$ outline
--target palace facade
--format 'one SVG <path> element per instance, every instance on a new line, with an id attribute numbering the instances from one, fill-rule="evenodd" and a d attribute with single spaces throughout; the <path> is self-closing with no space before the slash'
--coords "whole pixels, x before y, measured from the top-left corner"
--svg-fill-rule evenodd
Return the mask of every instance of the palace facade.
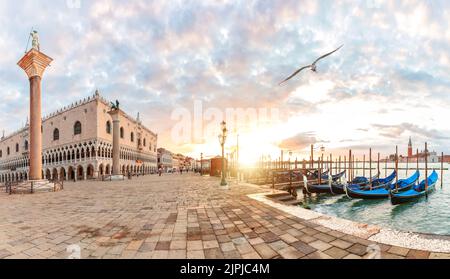
<path id="1" fill-rule="evenodd" d="M 59 110 L 42 119 L 42 132 L 43 152 L 42 156 L 43 168 L 42 177 L 47 179 L 72 180 L 78 180 L 95 179 L 103 175 L 112 174 L 112 120 L 108 112 L 110 108 L 110 103 L 99 95 L 97 90 L 94 95 Z M 120 113 L 120 168 L 123 174 L 147 174 L 157 171 L 157 141 L 158 135 L 143 125 L 138 117 L 134 118 L 124 113 Z M 28 178 L 29 158 L 29 126 L 25 125 L 22 129 L 8 136 L 3 136 L 0 141 L 0 182 L 24 180 Z"/>

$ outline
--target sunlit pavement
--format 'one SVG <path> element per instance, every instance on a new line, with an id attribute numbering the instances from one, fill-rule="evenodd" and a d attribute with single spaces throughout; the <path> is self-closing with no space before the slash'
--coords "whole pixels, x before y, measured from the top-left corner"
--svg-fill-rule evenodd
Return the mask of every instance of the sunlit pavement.
<path id="1" fill-rule="evenodd" d="M 247 195 L 267 191 L 261 188 L 231 183 L 230 190 L 219 189 L 220 179 L 189 174 L 161 176 L 146 176 L 120 182 L 106 182 L 90 181 L 65 184 L 65 188 L 62 192 L 27 195 L 12 195 L 0 194 L 0 258 L 145 258 L 149 259 L 182 258 L 241 258 L 248 259 L 271 258 L 368 258 L 368 247 L 373 242 L 316 225 L 249 198 Z M 449 254 L 432 253 L 380 244 L 381 258 L 450 258 Z"/>

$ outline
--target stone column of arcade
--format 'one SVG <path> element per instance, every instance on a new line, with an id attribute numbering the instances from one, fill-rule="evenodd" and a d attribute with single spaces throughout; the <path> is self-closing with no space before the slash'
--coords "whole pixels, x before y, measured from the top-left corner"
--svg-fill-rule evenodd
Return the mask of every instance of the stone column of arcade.
<path id="1" fill-rule="evenodd" d="M 113 158 L 112 175 L 110 176 L 110 180 L 122 180 L 125 178 L 124 177 L 120 170 L 120 118 L 119 120 L 120 113 L 120 109 L 117 107 L 112 109 L 108 112 L 111 116 L 113 121 L 113 148 L 112 152 L 113 154 Z"/>
<path id="2" fill-rule="evenodd" d="M 42 172 L 42 127 L 41 104 L 41 82 L 45 69 L 49 66 L 53 59 L 44 54 L 37 48 L 33 48 L 25 54 L 17 64 L 24 70 L 28 77 L 30 86 L 30 114 L 29 133 L 30 137 L 29 146 L 29 158 L 30 162 L 29 167 L 29 182 L 38 185 L 47 184 L 48 188 L 50 187 L 47 182 L 43 181 Z"/>

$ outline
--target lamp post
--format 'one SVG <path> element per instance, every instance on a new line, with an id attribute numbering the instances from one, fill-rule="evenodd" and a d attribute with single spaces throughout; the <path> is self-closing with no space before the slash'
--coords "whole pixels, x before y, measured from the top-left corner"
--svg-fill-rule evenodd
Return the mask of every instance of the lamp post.
<path id="1" fill-rule="evenodd" d="M 200 168 L 200 175 L 203 176 L 203 153 L 201 153 Z"/>
<path id="2" fill-rule="evenodd" d="M 236 168 L 237 180 L 239 183 L 240 179 L 239 160 L 239 133 L 237 136 L 237 141 L 236 158 Z"/>
<path id="3" fill-rule="evenodd" d="M 222 121 L 221 126 L 221 131 L 223 133 L 219 135 L 219 143 L 221 144 L 222 152 L 222 162 L 221 166 L 222 168 L 221 183 L 220 185 L 225 187 L 226 186 L 228 185 L 225 178 L 225 170 L 224 149 L 225 141 L 226 143 L 227 133 L 226 122 L 224 121 Z"/>

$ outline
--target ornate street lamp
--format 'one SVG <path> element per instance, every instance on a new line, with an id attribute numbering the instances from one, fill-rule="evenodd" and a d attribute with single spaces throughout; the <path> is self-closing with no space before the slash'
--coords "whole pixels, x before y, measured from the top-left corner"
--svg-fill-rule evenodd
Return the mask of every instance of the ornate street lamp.
<path id="1" fill-rule="evenodd" d="M 221 124 L 221 130 L 222 134 L 218 136 L 219 140 L 220 145 L 221 143 L 222 153 L 222 168 L 221 186 L 226 186 L 228 185 L 225 178 L 225 172 L 224 147 L 226 140 L 227 136 L 227 132 L 226 123 L 224 120 Z"/>
<path id="2" fill-rule="evenodd" d="M 203 176 L 203 153 L 201 153 L 200 168 L 200 175 Z"/>

